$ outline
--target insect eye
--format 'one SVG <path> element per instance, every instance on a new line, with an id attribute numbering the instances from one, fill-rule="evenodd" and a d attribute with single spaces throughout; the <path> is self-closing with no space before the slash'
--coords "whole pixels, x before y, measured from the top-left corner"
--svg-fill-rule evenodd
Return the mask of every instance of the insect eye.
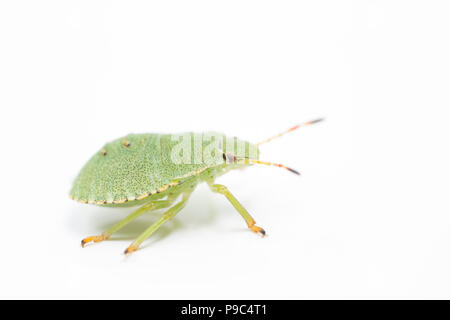
<path id="1" fill-rule="evenodd" d="M 106 150 L 102 149 L 101 151 L 101 155 L 104 156 L 108 155 L 107 154 Z"/>
<path id="2" fill-rule="evenodd" d="M 224 152 L 222 155 L 224 161 L 226 162 L 227 158 Z"/>
<path id="3" fill-rule="evenodd" d="M 236 156 L 230 153 L 226 153 L 226 155 L 224 152 L 223 157 L 225 162 L 234 163 L 236 160 Z"/>

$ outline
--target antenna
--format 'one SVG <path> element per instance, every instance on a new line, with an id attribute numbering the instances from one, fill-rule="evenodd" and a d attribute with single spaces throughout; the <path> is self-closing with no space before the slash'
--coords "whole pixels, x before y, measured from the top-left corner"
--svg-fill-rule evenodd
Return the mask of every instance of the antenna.
<path id="1" fill-rule="evenodd" d="M 258 146 L 265 143 L 269 142 L 274 139 L 278 138 L 286 134 L 296 130 L 301 127 L 303 127 L 320 122 L 324 120 L 324 118 L 319 118 L 317 119 L 299 124 L 287 130 L 269 138 L 256 144 Z"/>
<path id="2" fill-rule="evenodd" d="M 249 164 L 261 164 L 270 166 L 274 166 L 285 169 L 297 175 L 299 175 L 301 174 L 297 171 L 291 168 L 281 164 L 263 161 L 253 159 L 243 158 L 236 158 L 236 160 L 243 160 L 244 163 Z"/>

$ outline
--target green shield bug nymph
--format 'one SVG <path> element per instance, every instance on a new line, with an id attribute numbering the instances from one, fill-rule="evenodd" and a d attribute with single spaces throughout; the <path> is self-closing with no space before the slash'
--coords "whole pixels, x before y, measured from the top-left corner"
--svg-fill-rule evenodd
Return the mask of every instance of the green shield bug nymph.
<path id="1" fill-rule="evenodd" d="M 87 162 L 74 181 L 70 197 L 78 202 L 110 207 L 139 206 L 141 207 L 100 235 L 87 237 L 81 241 L 82 246 L 90 242 L 98 242 L 108 239 L 114 233 L 144 213 L 163 208 L 168 208 L 158 220 L 137 237 L 125 251 L 127 255 L 137 250 L 142 242 L 157 230 L 163 223 L 176 215 L 186 204 L 190 195 L 199 183 L 206 182 L 213 192 L 223 194 L 244 219 L 250 230 L 264 236 L 265 230 L 256 225 L 254 220 L 248 212 L 224 185 L 214 184 L 216 178 L 231 170 L 242 168 L 254 164 L 274 165 L 298 174 L 298 172 L 283 165 L 259 160 L 259 145 L 263 144 L 301 127 L 316 123 L 323 119 L 318 119 L 297 125 L 284 132 L 256 144 L 212 132 L 203 133 L 167 134 L 132 134 L 108 143 Z"/>

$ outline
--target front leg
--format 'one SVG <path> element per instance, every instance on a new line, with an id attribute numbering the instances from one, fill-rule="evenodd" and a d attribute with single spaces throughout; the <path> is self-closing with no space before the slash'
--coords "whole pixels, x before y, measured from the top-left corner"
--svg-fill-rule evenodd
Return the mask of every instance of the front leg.
<path id="1" fill-rule="evenodd" d="M 218 184 L 209 184 L 212 191 L 218 193 L 223 194 L 231 203 L 238 212 L 244 219 L 247 224 L 249 229 L 254 232 L 259 234 L 264 237 L 266 234 L 265 230 L 258 226 L 256 226 L 255 221 L 245 208 L 242 205 L 231 193 L 226 186 Z"/>

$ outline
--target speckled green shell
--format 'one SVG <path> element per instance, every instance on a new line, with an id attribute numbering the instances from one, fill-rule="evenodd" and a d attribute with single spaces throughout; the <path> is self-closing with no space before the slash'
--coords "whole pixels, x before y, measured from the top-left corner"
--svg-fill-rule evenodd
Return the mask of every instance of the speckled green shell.
<path id="1" fill-rule="evenodd" d="M 73 184 L 70 194 L 71 198 L 80 202 L 101 205 L 118 205 L 127 203 L 131 204 L 141 202 L 150 196 L 161 193 L 180 184 L 185 180 L 212 169 L 225 167 L 223 160 L 213 163 L 174 164 L 170 157 L 172 149 L 178 142 L 172 139 L 172 135 L 150 134 L 131 134 L 106 144 L 87 162 L 78 175 Z M 203 147 L 196 151 L 193 147 L 193 157 L 198 152 L 202 152 Z M 213 171 L 213 175 L 219 174 Z"/>

